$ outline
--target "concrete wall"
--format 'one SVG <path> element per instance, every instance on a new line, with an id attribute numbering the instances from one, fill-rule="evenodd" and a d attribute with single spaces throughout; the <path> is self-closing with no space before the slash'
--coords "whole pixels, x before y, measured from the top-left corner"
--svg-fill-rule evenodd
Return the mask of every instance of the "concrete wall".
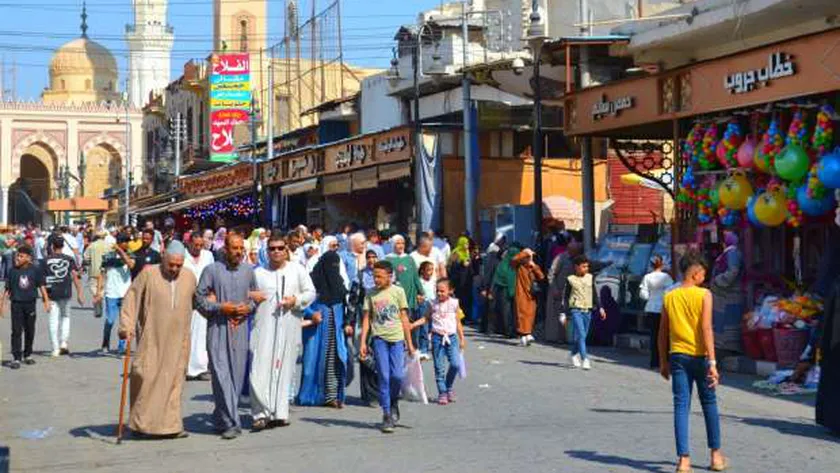
<path id="1" fill-rule="evenodd" d="M 368 133 L 391 128 L 401 125 L 407 112 L 401 99 L 395 98 L 388 95 L 391 86 L 383 73 L 364 78 L 361 85 L 361 133 Z"/>

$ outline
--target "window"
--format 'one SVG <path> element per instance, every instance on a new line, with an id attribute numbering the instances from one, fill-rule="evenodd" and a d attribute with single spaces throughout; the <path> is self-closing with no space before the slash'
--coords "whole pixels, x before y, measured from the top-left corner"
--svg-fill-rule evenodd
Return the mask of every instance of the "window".
<path id="1" fill-rule="evenodd" d="M 186 143 L 193 145 L 193 126 L 194 122 L 193 115 L 193 108 L 190 106 L 187 111 L 186 118 Z"/>
<path id="2" fill-rule="evenodd" d="M 240 22 L 240 51 L 244 52 L 248 52 L 248 21 L 243 18 Z"/>

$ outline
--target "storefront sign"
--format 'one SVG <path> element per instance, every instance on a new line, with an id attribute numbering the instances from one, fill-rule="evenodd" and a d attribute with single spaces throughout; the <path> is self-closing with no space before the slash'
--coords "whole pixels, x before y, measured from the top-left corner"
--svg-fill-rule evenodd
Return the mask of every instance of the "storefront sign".
<path id="1" fill-rule="evenodd" d="M 759 87 L 766 87 L 770 81 L 786 77 L 793 76 L 796 72 L 793 56 L 782 52 L 774 52 L 769 55 L 767 65 L 763 68 L 736 73 L 726 76 L 724 80 L 724 88 L 733 94 L 747 93 Z"/>
<path id="2" fill-rule="evenodd" d="M 382 139 L 377 142 L 377 149 L 378 153 L 383 154 L 387 154 L 395 152 L 404 150 L 407 146 L 407 141 L 405 136 L 400 135 L 396 136 L 392 136 L 389 138 Z"/>
<path id="3" fill-rule="evenodd" d="M 634 98 L 630 96 L 621 97 L 609 102 L 606 95 L 602 95 L 601 100 L 592 105 L 592 120 L 598 120 L 607 116 L 616 116 L 623 110 L 629 109 L 634 107 Z"/>
<path id="4" fill-rule="evenodd" d="M 233 132 L 235 126 L 247 122 L 250 114 L 251 91 L 250 72 L 250 55 L 245 53 L 214 55 L 211 59 L 210 92 L 210 108 L 211 112 L 210 121 L 210 161 L 229 162 L 233 161 L 238 157 L 234 141 Z"/>
<path id="5" fill-rule="evenodd" d="M 212 172 L 202 175 L 181 180 L 179 186 L 182 192 L 189 196 L 197 196 L 223 190 L 228 190 L 249 185 L 253 182 L 253 167 L 250 163 L 246 163 L 232 167 Z"/>
<path id="6" fill-rule="evenodd" d="M 336 170 L 341 170 L 353 167 L 357 167 L 373 161 L 372 147 L 372 140 L 366 140 L 359 142 L 352 142 L 341 145 L 339 145 L 332 155 L 332 164 Z"/>
<path id="7" fill-rule="evenodd" d="M 297 179 L 315 176 L 324 171 L 324 164 L 323 153 L 319 151 L 314 151 L 298 156 L 294 156 L 287 160 L 287 167 L 284 173 L 284 179 Z"/>

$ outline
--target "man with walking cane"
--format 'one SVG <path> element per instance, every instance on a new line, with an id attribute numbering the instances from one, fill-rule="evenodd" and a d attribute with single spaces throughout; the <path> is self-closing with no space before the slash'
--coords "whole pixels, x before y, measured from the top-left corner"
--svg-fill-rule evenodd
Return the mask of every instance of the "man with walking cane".
<path id="1" fill-rule="evenodd" d="M 251 338 L 252 361 L 250 379 L 251 407 L 253 418 L 253 431 L 259 431 L 269 427 L 289 425 L 289 403 L 291 386 L 301 342 L 301 326 L 302 310 L 316 298 L 315 289 L 310 277 L 303 266 L 289 262 L 289 250 L 282 236 L 275 233 L 269 239 L 267 249 L 269 260 L 269 269 L 257 268 L 255 274 L 258 293 L 253 295 L 259 306 L 256 313 Z"/>
<path id="2" fill-rule="evenodd" d="M 135 437 L 160 438 L 186 438 L 181 417 L 181 403 L 184 375 L 189 357 L 192 304 L 196 285 L 195 276 L 189 271 L 182 271 L 185 257 L 185 249 L 182 243 L 173 240 L 166 250 L 162 263 L 141 272 L 132 284 L 124 299 L 120 315 L 119 336 L 121 340 L 129 340 L 136 335 L 135 345 L 136 349 L 130 368 L 130 427 Z M 126 349 L 126 358 L 130 357 L 130 351 Z M 135 335 L 135 327 L 140 328 Z M 123 431 L 120 424 L 119 435 Z"/>

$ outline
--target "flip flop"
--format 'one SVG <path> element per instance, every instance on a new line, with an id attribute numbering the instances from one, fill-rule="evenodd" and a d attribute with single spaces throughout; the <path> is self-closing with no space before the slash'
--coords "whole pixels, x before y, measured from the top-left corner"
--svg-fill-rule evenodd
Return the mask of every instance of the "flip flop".
<path id="1" fill-rule="evenodd" d="M 727 458 L 723 458 L 723 460 L 718 464 L 713 464 L 710 466 L 710 470 L 713 471 L 719 472 L 727 470 L 729 466 Z"/>

